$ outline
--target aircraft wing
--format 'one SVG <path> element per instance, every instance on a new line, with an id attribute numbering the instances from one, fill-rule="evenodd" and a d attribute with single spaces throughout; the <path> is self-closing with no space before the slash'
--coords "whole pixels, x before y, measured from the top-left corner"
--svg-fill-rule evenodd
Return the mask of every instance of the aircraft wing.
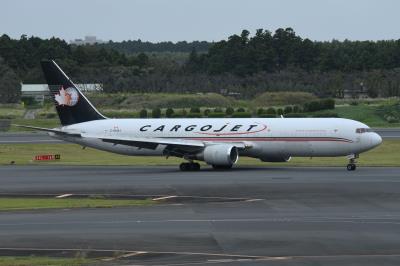
<path id="1" fill-rule="evenodd" d="M 51 133 L 58 135 L 88 138 L 94 138 L 99 139 L 107 143 L 111 143 L 115 145 L 126 145 L 135 147 L 139 148 L 152 149 L 156 149 L 160 145 L 165 146 L 165 152 L 172 155 L 177 156 L 182 156 L 189 153 L 196 153 L 202 151 L 206 146 L 210 145 L 227 144 L 231 144 L 235 146 L 240 149 L 244 149 L 251 148 L 251 144 L 243 142 L 232 142 L 206 141 L 191 139 L 169 138 L 150 138 L 128 137 L 124 137 L 112 136 L 108 137 L 95 135 L 91 135 L 82 133 L 76 133 L 55 128 L 52 129 L 39 127 L 20 125 L 14 125 L 16 126 L 36 130 L 43 131 Z"/>
<path id="2" fill-rule="evenodd" d="M 195 148 L 200 149 L 205 147 L 204 142 L 190 140 L 176 139 L 152 138 L 132 138 L 110 137 L 97 137 L 104 142 L 131 146 L 140 147 L 138 148 L 156 149 L 158 145 L 174 146 L 179 147 Z"/>
<path id="3" fill-rule="evenodd" d="M 166 151 L 175 154 L 183 154 L 202 151 L 207 145 L 214 144 L 219 144 L 216 142 L 206 142 L 199 140 L 186 139 L 172 138 L 144 138 L 112 137 L 99 137 L 83 135 L 83 137 L 89 137 L 101 139 L 103 142 L 112 143 L 118 146 L 118 144 L 132 146 L 140 148 L 152 149 L 156 149 L 160 145 L 164 145 Z M 248 147 L 245 143 L 239 142 L 232 142 L 237 148 L 242 149 Z"/>

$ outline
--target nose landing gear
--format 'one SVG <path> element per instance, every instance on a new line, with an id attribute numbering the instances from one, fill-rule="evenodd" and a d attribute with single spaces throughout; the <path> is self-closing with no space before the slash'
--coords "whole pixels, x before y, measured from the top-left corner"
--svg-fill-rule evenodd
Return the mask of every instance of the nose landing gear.
<path id="1" fill-rule="evenodd" d="M 356 159 L 360 156 L 357 154 L 353 154 L 348 156 L 349 162 L 348 166 L 347 164 L 347 169 L 348 171 L 352 171 L 356 170 L 357 166 L 356 165 Z"/>
<path id="2" fill-rule="evenodd" d="M 347 170 L 349 171 L 353 171 L 356 170 L 356 164 L 352 163 L 349 163 L 347 166 Z"/>

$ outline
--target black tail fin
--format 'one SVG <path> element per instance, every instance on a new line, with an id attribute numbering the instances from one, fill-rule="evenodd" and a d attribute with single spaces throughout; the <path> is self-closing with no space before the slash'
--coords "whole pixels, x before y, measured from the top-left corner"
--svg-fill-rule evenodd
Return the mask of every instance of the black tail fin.
<path id="1" fill-rule="evenodd" d="M 95 120 L 105 119 L 106 118 L 99 112 L 96 109 L 68 77 L 52 59 L 51 61 L 42 61 L 41 64 L 43 71 L 49 87 L 49 89 L 55 103 L 56 109 L 62 125 L 68 125 Z"/>

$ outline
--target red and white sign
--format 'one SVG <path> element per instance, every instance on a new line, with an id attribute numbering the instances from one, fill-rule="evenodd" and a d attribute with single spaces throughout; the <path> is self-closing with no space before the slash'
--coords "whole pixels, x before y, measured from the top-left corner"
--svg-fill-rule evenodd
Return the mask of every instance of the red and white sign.
<path id="1" fill-rule="evenodd" d="M 57 154 L 53 155 L 36 155 L 35 157 L 35 161 L 42 161 L 59 160 L 60 158 L 60 154 Z"/>

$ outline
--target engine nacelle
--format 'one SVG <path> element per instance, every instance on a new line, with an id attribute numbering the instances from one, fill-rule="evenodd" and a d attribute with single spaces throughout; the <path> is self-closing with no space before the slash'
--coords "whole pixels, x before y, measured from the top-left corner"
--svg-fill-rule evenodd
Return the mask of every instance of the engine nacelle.
<path id="1" fill-rule="evenodd" d="M 269 156 L 265 157 L 260 157 L 259 159 L 264 162 L 286 162 L 290 161 L 291 157 L 292 156 Z"/>
<path id="2" fill-rule="evenodd" d="M 238 161 L 239 155 L 238 149 L 235 146 L 227 144 L 216 144 L 214 145 L 206 146 L 204 150 L 201 154 L 197 156 L 197 158 L 203 160 L 207 163 L 212 165 L 221 166 L 230 166 L 234 164 Z"/>

